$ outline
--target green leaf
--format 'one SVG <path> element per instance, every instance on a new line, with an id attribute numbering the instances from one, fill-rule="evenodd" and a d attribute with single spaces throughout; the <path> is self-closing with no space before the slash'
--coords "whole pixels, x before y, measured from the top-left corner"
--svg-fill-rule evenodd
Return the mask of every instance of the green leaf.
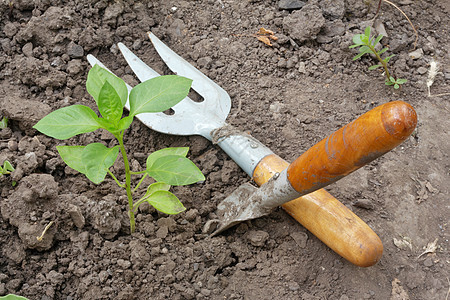
<path id="1" fill-rule="evenodd" d="M 403 79 L 399 78 L 400 79 L 397 79 L 396 83 L 401 84 L 403 84 L 407 82 L 407 79 Z"/>
<path id="2" fill-rule="evenodd" d="M 394 82 L 392 82 L 388 79 L 385 80 L 385 85 L 388 85 L 389 86 L 394 84 Z"/>
<path id="3" fill-rule="evenodd" d="M 383 37 L 382 33 L 381 35 L 380 33 L 373 43 L 373 46 L 377 45 Z"/>
<path id="4" fill-rule="evenodd" d="M 33 128 L 51 137 L 58 139 L 66 139 L 74 136 L 80 134 L 94 131 L 101 127 L 97 120 L 99 119 L 95 112 L 87 106 L 79 105 L 73 105 L 68 107 L 62 108 L 52 112 L 39 121 Z"/>
<path id="5" fill-rule="evenodd" d="M 362 35 L 361 38 L 362 43 L 366 45 L 369 45 L 369 37 L 368 37 L 364 35 Z"/>
<path id="6" fill-rule="evenodd" d="M 3 117 L 0 122 L 0 129 L 4 129 L 7 128 L 8 119 L 5 117 Z"/>
<path id="7" fill-rule="evenodd" d="M 133 116 L 129 116 L 122 118 L 119 122 L 117 129 L 120 131 L 128 129 L 133 121 Z"/>
<path id="8" fill-rule="evenodd" d="M 357 55 L 353 57 L 353 60 L 359 59 L 361 57 L 365 54 L 367 53 L 361 53 L 357 54 Z"/>
<path id="9" fill-rule="evenodd" d="M 377 53 L 380 55 L 387 51 L 389 49 L 386 47 L 382 49 Z"/>
<path id="10" fill-rule="evenodd" d="M 395 78 L 392 76 L 390 76 L 389 79 L 390 82 L 395 83 Z"/>
<path id="11" fill-rule="evenodd" d="M 348 47 L 350 48 L 350 49 L 362 46 L 362 44 L 355 44 Z"/>
<path id="12" fill-rule="evenodd" d="M 367 46 L 362 46 L 359 50 L 360 53 L 368 53 L 372 50 Z"/>
<path id="13" fill-rule="evenodd" d="M 9 174 L 9 173 L 14 171 L 15 170 L 14 168 L 8 160 L 5 160 L 3 164 L 3 170 L 1 172 L 4 174 Z"/>
<path id="14" fill-rule="evenodd" d="M 152 177 L 157 181 L 166 183 L 175 186 L 192 184 L 200 181 L 204 181 L 205 178 L 201 172 L 193 162 L 186 158 L 181 156 L 169 155 L 157 159 L 151 166 L 150 170 L 147 169 L 148 174 Z"/>
<path id="15" fill-rule="evenodd" d="M 169 190 L 171 186 L 163 182 L 158 182 L 151 184 L 147 189 L 147 190 L 145 194 L 142 198 L 147 198 L 157 191 L 169 191 Z"/>
<path id="16" fill-rule="evenodd" d="M 175 195 L 167 191 L 162 190 L 154 192 L 148 199 L 147 202 L 151 205 L 157 210 L 167 214 L 177 214 L 185 211 L 185 207 L 183 205 Z"/>
<path id="17" fill-rule="evenodd" d="M 370 36 L 371 28 L 372 27 L 368 26 L 365 28 L 365 32 L 364 35 L 369 38 Z"/>
<path id="18" fill-rule="evenodd" d="M 85 175 L 86 171 L 86 170 L 85 166 L 82 161 L 82 153 L 85 147 L 86 146 L 56 146 L 58 152 L 65 163 L 71 168 Z"/>
<path id="19" fill-rule="evenodd" d="M 123 113 L 123 106 L 120 98 L 113 86 L 106 80 L 99 93 L 98 100 L 98 107 L 100 112 L 102 116 L 113 124 L 117 124 L 121 117 Z"/>
<path id="20" fill-rule="evenodd" d="M 365 44 L 361 41 L 363 40 L 361 39 L 363 35 L 359 34 L 357 34 L 353 36 L 352 40 L 356 47 L 357 44 L 357 46 Z"/>
<path id="21" fill-rule="evenodd" d="M 86 83 L 86 87 L 88 92 L 94 99 L 98 106 L 99 95 L 102 88 L 105 82 L 108 81 L 113 87 L 120 98 L 122 107 L 123 108 L 127 100 L 128 96 L 128 90 L 124 81 L 108 71 L 98 65 L 94 65 L 89 71 Z"/>
<path id="22" fill-rule="evenodd" d="M 8 295 L 0 297 L 0 300 L 28 300 L 27 298 L 20 296 L 19 296 L 12 294 L 8 294 Z"/>
<path id="23" fill-rule="evenodd" d="M 382 60 L 385 62 L 388 63 L 391 58 L 395 56 L 395 54 L 393 54 L 389 56 Z"/>
<path id="24" fill-rule="evenodd" d="M 399 86 L 396 82 L 394 85 L 394 89 L 398 89 L 399 87 Z"/>
<path id="25" fill-rule="evenodd" d="M 186 157 L 189 150 L 189 148 L 187 147 L 171 147 L 169 148 L 161 149 L 152 153 L 147 157 L 146 164 L 147 171 L 149 171 L 156 160 L 162 157 L 171 155 L 172 156 L 179 156 Z"/>
<path id="26" fill-rule="evenodd" d="M 378 64 L 378 65 L 371 66 L 367 69 L 371 70 L 374 70 L 380 67 L 382 67 L 382 65 Z"/>
<path id="27" fill-rule="evenodd" d="M 119 150 L 119 145 L 112 148 L 108 148 L 100 143 L 92 143 L 87 145 L 82 152 L 81 157 L 82 162 L 85 166 L 86 170 L 85 174 L 88 178 L 88 179 L 97 184 L 103 181 L 106 176 L 108 170 L 114 163 L 117 158 Z"/>
<path id="28" fill-rule="evenodd" d="M 130 115 L 134 116 L 141 113 L 147 113 L 162 112 L 170 108 L 184 99 L 187 95 L 191 86 L 192 80 L 187 78 L 175 75 L 168 75 L 164 76 L 159 76 L 146 81 L 139 84 L 132 89 L 130 93 Z"/>

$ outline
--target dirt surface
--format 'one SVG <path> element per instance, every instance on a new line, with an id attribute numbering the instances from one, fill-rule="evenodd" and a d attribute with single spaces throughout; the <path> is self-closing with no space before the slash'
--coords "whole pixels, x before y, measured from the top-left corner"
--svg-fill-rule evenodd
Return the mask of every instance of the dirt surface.
<path id="1" fill-rule="evenodd" d="M 400 91 L 385 87 L 382 73 L 366 69 L 375 62 L 369 56 L 353 63 L 355 51 L 348 49 L 352 36 L 371 24 L 378 1 L 346 0 L 309 0 L 301 9 L 286 10 L 279 7 L 284 1 L 233 1 L 229 0 L 173 1 L 28 1 L 0 1 L 0 114 L 10 119 L 8 128 L 0 130 L 0 164 L 7 158 L 16 168 L 15 172 L 0 178 L 0 295 L 15 293 L 34 299 L 410 299 L 447 299 L 449 288 L 449 211 L 450 95 L 429 97 L 426 83 L 431 60 L 438 62 L 439 70 L 430 91 L 435 95 L 450 92 L 450 6 L 447 1 L 401 0 L 395 1 L 416 26 L 419 37 L 414 53 L 414 33 L 403 15 L 384 2 L 378 19 L 389 36 L 382 40 L 395 55 L 391 65 L 395 75 L 409 80 Z M 415 133 L 395 150 L 326 189 L 372 227 L 384 243 L 383 258 L 375 266 L 360 269 L 340 257 L 280 209 L 265 217 L 241 225 L 211 239 L 202 232 L 203 225 L 213 217 L 217 204 L 242 184 L 251 180 L 221 149 L 200 137 L 178 137 L 156 133 L 136 121 L 128 132 L 127 144 L 135 171 L 143 168 L 147 153 L 167 146 L 190 146 L 190 156 L 208 178 L 204 183 L 173 189 L 188 210 L 177 216 L 162 215 L 145 206 L 137 216 L 137 232 L 130 237 L 126 212 L 126 198 L 111 178 L 97 186 L 65 165 L 56 152 L 56 145 L 86 144 L 99 140 L 106 145 L 114 144 L 110 135 L 99 131 L 63 141 L 54 140 L 37 133 L 31 126 L 52 110 L 74 104 L 94 105 L 84 86 L 89 66 L 85 56 L 91 52 L 132 85 L 138 82 L 119 53 L 116 43 L 123 42 L 160 73 L 170 73 L 154 50 L 145 33 L 150 30 L 169 46 L 225 89 L 232 98 L 232 109 L 227 122 L 250 133 L 286 160 L 290 161 L 335 130 L 376 106 L 394 100 L 405 100 L 417 110 L 419 122 Z M 272 30 L 278 38 L 270 48 L 254 36 L 261 26 Z M 35 239 L 51 221 L 55 222 L 40 242 Z M 122 164 L 118 163 L 112 169 L 117 174 Z"/>

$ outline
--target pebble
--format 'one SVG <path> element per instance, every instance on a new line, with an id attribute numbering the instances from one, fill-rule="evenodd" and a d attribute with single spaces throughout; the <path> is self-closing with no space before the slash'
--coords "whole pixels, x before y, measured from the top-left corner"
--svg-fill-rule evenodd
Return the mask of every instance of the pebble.
<path id="1" fill-rule="evenodd" d="M 427 71 L 427 68 L 423 67 L 419 67 L 417 70 L 418 73 L 422 75 L 426 73 L 427 73 L 428 69 Z"/>
<path id="2" fill-rule="evenodd" d="M 80 228 L 80 229 L 84 227 L 85 223 L 85 219 L 81 212 L 80 208 L 79 207 L 72 204 L 69 204 L 68 212 L 72 220 L 76 227 Z"/>
<path id="3" fill-rule="evenodd" d="M 67 47 L 67 53 L 70 57 L 75 58 L 80 58 L 84 56 L 84 50 L 82 46 L 78 45 L 72 41 L 69 44 Z"/>
<path id="4" fill-rule="evenodd" d="M 262 247 L 268 239 L 269 238 L 269 234 L 267 232 L 263 231 L 250 231 L 248 234 L 248 239 L 252 245 L 258 247 Z"/>
<path id="5" fill-rule="evenodd" d="M 408 54 L 411 59 L 416 60 L 422 57 L 424 53 L 422 48 L 418 48 L 420 49 L 416 49 L 415 51 L 411 52 Z"/>
<path id="6" fill-rule="evenodd" d="M 292 232 L 290 235 L 291 237 L 296 243 L 300 248 L 305 248 L 308 239 L 308 235 L 306 233 L 302 232 Z"/>
<path id="7" fill-rule="evenodd" d="M 289 290 L 294 291 L 296 291 L 300 289 L 300 287 L 298 283 L 294 281 L 293 281 L 289 283 L 288 286 Z"/>
<path id="8" fill-rule="evenodd" d="M 367 199 L 358 199 L 352 204 L 353 206 L 365 209 L 370 210 L 374 208 L 374 206 L 371 200 Z"/>
<path id="9" fill-rule="evenodd" d="M 301 9 L 306 3 L 302 1 L 294 0 L 280 0 L 278 4 L 279 9 L 284 10 L 290 10 Z"/>
<path id="10" fill-rule="evenodd" d="M 306 66 L 305 62 L 300 62 L 299 64 L 298 71 L 299 73 L 306 74 Z"/>
<path id="11" fill-rule="evenodd" d="M 30 41 L 29 43 L 26 43 L 22 48 L 22 52 L 25 56 L 30 57 L 34 56 L 33 55 L 33 45 Z"/>
<path id="12" fill-rule="evenodd" d="M 18 145 L 17 141 L 13 140 L 9 140 L 11 141 L 8 141 L 8 149 L 12 151 L 17 151 L 18 149 Z"/>
<path id="13" fill-rule="evenodd" d="M 425 265 L 423 266 L 430 267 L 434 265 L 434 263 L 431 257 L 427 257 L 424 261 L 423 263 Z"/>

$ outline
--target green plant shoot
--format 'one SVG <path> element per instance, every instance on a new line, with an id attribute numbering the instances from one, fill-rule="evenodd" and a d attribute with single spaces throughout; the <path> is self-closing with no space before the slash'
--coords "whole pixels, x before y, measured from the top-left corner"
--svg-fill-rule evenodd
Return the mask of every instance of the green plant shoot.
<path id="1" fill-rule="evenodd" d="M 353 60 L 359 59 L 361 57 L 366 54 L 373 53 L 379 62 L 379 64 L 369 67 L 369 70 L 373 70 L 382 67 L 386 76 L 385 85 L 393 85 L 395 89 L 397 89 L 408 80 L 399 78 L 397 79 L 390 73 L 387 66 L 390 59 L 395 55 L 393 54 L 383 58 L 380 56 L 388 50 L 387 46 L 378 51 L 375 48 L 380 41 L 383 37 L 382 33 L 375 38 L 370 36 L 371 29 L 369 25 L 365 30 L 364 34 L 357 34 L 353 36 L 353 44 L 348 48 L 354 48 L 359 47 L 359 54 L 353 57 Z"/>
<path id="2" fill-rule="evenodd" d="M 3 117 L 0 122 L 0 129 L 4 129 L 7 128 L 8 120 L 6 117 Z"/>
<path id="3" fill-rule="evenodd" d="M 53 111 L 38 122 L 34 128 L 43 133 L 54 138 L 62 140 L 81 134 L 91 132 L 102 128 L 112 133 L 117 140 L 118 145 L 109 148 L 101 143 L 92 143 L 85 146 L 56 146 L 58 152 L 66 164 L 84 175 L 95 184 L 102 182 L 108 173 L 118 185 L 126 190 L 131 233 L 135 232 L 135 215 L 139 206 L 145 201 L 161 212 L 169 214 L 178 214 L 186 209 L 176 196 L 169 191 L 171 186 L 189 185 L 206 179 L 193 162 L 186 158 L 188 151 L 187 147 L 161 149 L 150 154 L 147 159 L 145 171 L 132 172 L 124 144 L 124 133 L 130 126 L 135 116 L 142 113 L 162 112 L 172 107 L 186 97 L 191 86 L 192 80 L 176 75 L 160 76 L 141 83 L 134 87 L 129 93 L 124 81 L 96 64 L 89 72 L 86 84 L 87 90 L 97 104 L 101 118 L 89 107 L 81 105 L 74 105 Z M 125 183 L 120 182 L 110 169 L 121 152 L 125 168 Z M 152 177 L 156 182 L 150 185 L 141 197 L 135 200 L 134 195 L 146 176 Z M 128 116 L 123 117 L 123 108 L 129 99 L 130 111 Z M 142 176 L 138 183 L 133 187 L 131 177 L 137 175 Z"/>
<path id="4" fill-rule="evenodd" d="M 2 167 L 1 165 L 0 168 L 0 176 L 9 174 L 15 170 L 14 168 L 8 160 L 5 160 Z"/>

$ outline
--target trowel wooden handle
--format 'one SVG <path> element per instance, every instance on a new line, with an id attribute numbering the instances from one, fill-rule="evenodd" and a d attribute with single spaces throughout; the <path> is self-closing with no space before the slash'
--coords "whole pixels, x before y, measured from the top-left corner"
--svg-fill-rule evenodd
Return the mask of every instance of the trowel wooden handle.
<path id="1" fill-rule="evenodd" d="M 354 121 L 343 127 L 309 149 L 297 159 L 288 167 L 287 174 L 289 180 L 294 189 L 301 193 L 323 187 L 345 176 L 391 150 L 405 140 L 413 131 L 417 123 L 417 116 L 413 108 L 408 104 L 402 101 L 396 101 L 381 105 L 364 114 Z"/>
<path id="2" fill-rule="evenodd" d="M 381 258 L 383 247 L 381 240 L 372 229 L 357 216 L 324 189 L 320 189 L 314 192 L 298 198 L 282 205 L 283 209 L 334 251 L 355 265 L 363 267 L 373 266 Z M 393 102 L 378 107 L 357 119 L 358 123 L 352 125 L 353 122 L 346 126 L 361 126 L 368 122 L 364 121 L 367 117 L 378 119 L 384 125 L 372 126 L 373 132 L 365 130 L 366 134 L 372 134 L 381 133 L 390 144 L 399 144 L 411 133 L 416 124 L 416 115 L 412 107 L 403 102 Z M 253 174 L 253 178 L 258 185 L 264 184 L 275 174 L 287 168 L 290 164 L 274 154 L 266 157 L 257 165 Z M 343 132 L 345 127 L 331 136 L 336 136 L 336 133 L 341 132 L 341 138 L 349 138 L 348 128 Z M 387 152 L 385 143 L 380 142 L 376 148 L 383 153 Z M 371 160 L 359 161 L 355 169 Z M 373 147 L 367 153 L 373 153 Z M 369 120 L 369 124 L 374 122 Z"/>

